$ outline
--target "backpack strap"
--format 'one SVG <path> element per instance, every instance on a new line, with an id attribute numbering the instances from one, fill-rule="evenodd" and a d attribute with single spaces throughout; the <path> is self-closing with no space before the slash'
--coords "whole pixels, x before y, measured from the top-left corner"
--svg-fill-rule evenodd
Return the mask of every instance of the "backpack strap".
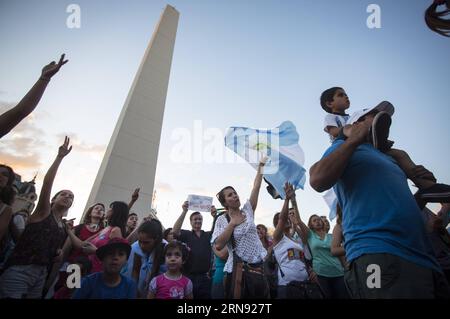
<path id="1" fill-rule="evenodd" d="M 234 236 L 234 230 L 231 236 L 231 242 L 233 250 L 233 264 L 232 283 L 231 288 L 232 298 L 235 299 L 240 299 L 241 297 L 242 290 L 243 272 L 243 263 L 241 259 L 237 254 L 236 249 L 236 242 Z M 229 224 L 231 219 L 227 213 L 225 213 L 225 216 Z"/>
<path id="2" fill-rule="evenodd" d="M 277 259 L 276 258 L 274 251 L 272 249 L 272 255 L 275 262 L 275 265 L 277 265 L 280 272 L 282 278 L 284 278 L 285 275 L 280 264 L 279 264 Z"/>

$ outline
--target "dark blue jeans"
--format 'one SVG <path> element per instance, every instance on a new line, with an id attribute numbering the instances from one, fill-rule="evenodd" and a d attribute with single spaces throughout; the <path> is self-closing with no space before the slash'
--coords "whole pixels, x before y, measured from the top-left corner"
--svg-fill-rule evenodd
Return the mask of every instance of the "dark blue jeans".
<path id="1" fill-rule="evenodd" d="M 422 299 L 445 298 L 450 298 L 450 292 L 448 284 L 443 274 L 435 270 L 417 265 L 395 255 L 384 253 L 379 253 L 375 254 L 366 254 L 359 257 L 351 262 L 350 268 L 345 275 L 345 281 L 352 299 L 411 299 L 418 298 Z M 380 283 L 379 287 L 369 287 L 367 283 L 373 271 L 368 271 L 368 265 L 378 265 L 380 272 Z"/>
<path id="2" fill-rule="evenodd" d="M 344 281 L 344 276 L 338 277 L 330 277 L 318 276 L 319 284 L 326 299 L 348 299 L 349 297 Z"/>
<path id="3" fill-rule="evenodd" d="M 212 284 L 211 297 L 213 299 L 224 299 L 225 297 L 225 290 L 224 285 L 222 280 L 221 282 Z"/>
<path id="4" fill-rule="evenodd" d="M 193 287 L 193 295 L 194 299 L 211 299 L 211 279 L 209 278 L 208 277 L 206 273 L 204 274 L 189 274 L 188 276 L 191 281 L 192 281 Z"/>

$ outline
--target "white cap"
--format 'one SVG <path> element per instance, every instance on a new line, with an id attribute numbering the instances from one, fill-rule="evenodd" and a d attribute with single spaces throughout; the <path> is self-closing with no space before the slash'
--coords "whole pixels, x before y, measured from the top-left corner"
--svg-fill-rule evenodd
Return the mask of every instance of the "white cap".
<path id="1" fill-rule="evenodd" d="M 347 123 L 352 124 L 356 122 L 362 117 L 368 113 L 376 109 L 377 110 L 381 112 L 382 111 L 386 112 L 391 116 L 393 115 L 395 110 L 393 105 L 390 102 L 386 101 L 382 101 L 382 102 L 377 105 L 377 106 L 370 108 L 365 108 L 365 109 L 354 112 L 350 117 Z"/>

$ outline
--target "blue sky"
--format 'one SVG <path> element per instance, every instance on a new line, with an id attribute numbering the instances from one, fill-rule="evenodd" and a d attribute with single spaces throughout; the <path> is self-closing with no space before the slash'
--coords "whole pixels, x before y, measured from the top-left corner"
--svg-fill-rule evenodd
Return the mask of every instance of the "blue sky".
<path id="1" fill-rule="evenodd" d="M 43 66 L 65 52 L 70 61 L 52 81 L 33 116 L 0 142 L 0 161 L 9 163 L 26 179 L 39 172 L 38 185 L 55 154 L 61 135 L 69 133 L 75 140 L 74 153 L 65 159 L 55 182 L 55 188 L 69 188 L 75 192 L 75 203 L 68 216 L 80 217 L 104 152 L 143 54 L 159 17 L 166 4 L 171 4 L 180 12 L 180 16 L 167 98 L 156 179 L 158 213 L 165 226 L 171 226 L 180 212 L 181 203 L 192 193 L 212 196 L 224 185 L 234 185 L 243 200 L 249 196 L 254 172 L 248 164 L 172 163 L 170 153 L 176 143 L 171 137 L 176 128 L 186 128 L 193 131 L 194 121 L 201 120 L 203 128 L 218 128 L 224 132 L 228 126 L 275 127 L 285 120 L 294 122 L 300 135 L 300 143 L 305 153 L 307 169 L 320 158 L 330 141 L 321 128 L 325 115 L 318 102 L 321 91 L 332 86 L 343 86 L 350 97 L 352 111 L 388 100 L 396 106 L 391 133 L 396 147 L 406 150 L 415 161 L 431 169 L 440 181 L 450 183 L 448 164 L 450 136 L 448 90 L 450 40 L 428 30 L 423 19 L 423 12 L 432 1 L 367 1 L 357 0 L 335 1 L 258 1 L 254 0 L 218 1 L 206 0 L 152 1 L 22 1 L 0 0 L 0 101 L 5 108 L 20 100 L 38 77 Z M 313 191 L 307 182 L 305 191 L 297 191 L 302 217 L 306 219 L 312 213 L 327 214 L 328 210 L 320 194 Z M 281 201 L 273 201 L 262 188 L 256 220 L 271 226 L 272 214 L 281 208 Z M 381 7 L 381 29 L 370 29 L 366 26 L 367 6 L 373 2 Z M 81 29 L 66 28 L 67 5 L 77 3 L 81 9 Z M 209 227 L 210 218 L 206 217 L 205 227 Z"/>

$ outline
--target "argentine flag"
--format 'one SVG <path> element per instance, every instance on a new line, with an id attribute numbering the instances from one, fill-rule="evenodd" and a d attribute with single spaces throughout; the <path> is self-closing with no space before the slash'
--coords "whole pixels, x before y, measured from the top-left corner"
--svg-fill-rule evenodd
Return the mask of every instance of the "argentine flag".
<path id="1" fill-rule="evenodd" d="M 305 180 L 304 153 L 299 144 L 299 135 L 294 124 L 289 121 L 285 121 L 278 127 L 271 129 L 258 129 L 243 127 L 230 127 L 227 131 L 225 138 L 225 145 L 230 149 L 241 157 L 256 169 L 261 159 L 266 156 L 268 157 L 263 173 L 265 180 L 273 186 L 283 199 L 285 198 L 284 186 L 285 182 L 289 182 L 293 185 L 294 189 L 304 188 Z"/>
<path id="2" fill-rule="evenodd" d="M 337 208 L 338 200 L 333 188 L 330 188 L 323 196 L 324 201 L 325 201 L 329 208 L 330 209 L 329 216 L 330 221 L 332 221 L 335 217 L 336 219 Z"/>

